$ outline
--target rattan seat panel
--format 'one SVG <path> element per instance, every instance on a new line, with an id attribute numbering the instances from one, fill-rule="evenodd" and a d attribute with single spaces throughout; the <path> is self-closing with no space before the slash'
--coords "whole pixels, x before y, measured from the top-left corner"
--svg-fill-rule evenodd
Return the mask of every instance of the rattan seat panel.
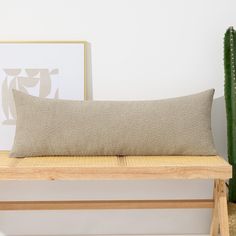
<path id="1" fill-rule="evenodd" d="M 210 179 L 219 178 L 226 179 L 231 176 L 231 166 L 222 158 L 218 156 L 124 156 L 120 157 L 116 156 L 54 156 L 40 157 L 10 158 L 9 155 L 9 151 L 0 151 L 0 179 L 4 180 L 19 179 L 41 179 L 43 180 L 48 179 L 52 180 L 57 179 L 63 180 L 70 179 L 76 180 L 77 179 L 159 179 L 172 178 L 176 179 L 195 178 Z"/>
<path id="2" fill-rule="evenodd" d="M 3 156 L 2 157 L 0 153 L 0 167 L 15 167 L 19 168 L 24 167 L 28 167 L 32 168 L 37 167 L 87 167 L 116 167 L 117 165 L 117 157 L 115 156 L 89 157 L 85 157 L 79 156 L 81 157 L 73 156 L 58 156 L 38 157 L 16 158 L 10 158 L 5 155 Z"/>
<path id="3" fill-rule="evenodd" d="M 126 164 L 127 166 L 132 167 L 146 167 L 167 166 L 221 166 L 228 165 L 228 163 L 222 158 L 218 156 L 137 156 L 139 157 L 133 156 L 129 156 L 125 158 Z"/>
<path id="4" fill-rule="evenodd" d="M 84 167 L 82 168 L 91 167 L 145 167 L 168 166 L 223 166 L 228 164 L 224 159 L 218 156 L 126 156 L 122 157 L 112 156 L 57 156 L 37 157 L 15 158 L 8 158 L 9 152 L 7 151 L 0 151 L 0 166 L 3 167 L 67 167 Z"/>

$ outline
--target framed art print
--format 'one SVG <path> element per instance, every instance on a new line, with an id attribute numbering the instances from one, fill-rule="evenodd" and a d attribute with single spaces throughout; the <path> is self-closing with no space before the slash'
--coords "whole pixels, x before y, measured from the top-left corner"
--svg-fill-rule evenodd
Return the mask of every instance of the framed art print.
<path id="1" fill-rule="evenodd" d="M 0 150 L 7 150 L 11 149 L 13 143 L 15 131 L 16 115 L 15 107 L 12 93 L 12 89 L 16 89 L 30 95 L 47 98 L 78 100 L 82 100 L 86 99 L 86 77 L 85 73 L 86 63 L 85 59 L 86 49 L 85 51 L 86 42 L 80 41 L 37 41 L 25 42 L 0 42 L 0 85 L 1 89 L 0 104 Z"/>

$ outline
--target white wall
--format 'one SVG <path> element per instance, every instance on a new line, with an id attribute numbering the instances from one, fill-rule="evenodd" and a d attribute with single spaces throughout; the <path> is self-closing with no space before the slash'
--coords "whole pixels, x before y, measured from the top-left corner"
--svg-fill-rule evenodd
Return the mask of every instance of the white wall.
<path id="1" fill-rule="evenodd" d="M 216 91 L 213 112 L 213 127 L 218 151 L 225 156 L 226 148 L 225 121 L 223 91 L 223 38 L 226 28 L 231 25 L 236 25 L 236 2 L 232 0 L 86 0 L 40 0 L 36 1 L 28 0 L 0 0 L 0 40 L 87 40 L 91 44 L 89 68 L 89 79 L 93 85 L 93 99 L 123 100 L 140 99 L 155 99 L 183 95 L 214 87 Z M 98 234 L 102 233 L 111 234 L 132 233 L 141 234 L 176 233 L 207 233 L 209 229 L 210 210 L 163 210 L 121 211 L 102 211 L 30 212 L 0 212 L 0 230 L 10 234 L 82 234 Z M 66 198 L 77 199 L 94 198 L 98 199 L 109 198 L 164 198 L 211 197 L 210 187 L 212 183 L 205 181 L 194 181 L 190 182 L 180 181 L 120 181 L 116 182 L 108 181 L 101 182 L 97 181 L 89 182 L 54 182 L 50 183 L 12 182 L 0 183 L 0 199 L 29 199 L 38 198 L 45 199 Z"/>

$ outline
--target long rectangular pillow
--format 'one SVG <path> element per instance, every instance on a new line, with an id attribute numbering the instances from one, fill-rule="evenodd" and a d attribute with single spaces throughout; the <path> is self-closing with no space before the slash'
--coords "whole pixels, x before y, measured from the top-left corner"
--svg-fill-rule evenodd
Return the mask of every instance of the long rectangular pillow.
<path id="1" fill-rule="evenodd" d="M 216 151 L 214 146 L 211 128 L 211 108 L 214 91 L 213 89 L 193 95 L 170 99 L 149 101 L 76 101 L 51 99 L 34 97 L 15 90 L 13 90 L 17 115 L 16 131 L 14 143 L 10 156 L 15 157 L 38 156 L 65 155 L 178 155 L 215 155 Z"/>

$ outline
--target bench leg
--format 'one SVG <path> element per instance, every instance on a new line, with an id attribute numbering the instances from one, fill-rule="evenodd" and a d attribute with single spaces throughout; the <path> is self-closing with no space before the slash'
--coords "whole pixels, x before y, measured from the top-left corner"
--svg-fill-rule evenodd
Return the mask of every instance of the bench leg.
<path id="1" fill-rule="evenodd" d="M 224 180 L 215 180 L 214 185 L 214 204 L 212 220 L 211 227 L 210 235 L 213 236 L 218 236 L 219 228 L 220 230 L 220 235 L 223 236 L 229 236 L 229 227 L 228 218 L 227 199 L 226 188 Z"/>
<path id="2" fill-rule="evenodd" d="M 218 236 L 219 232 L 219 226 L 218 209 L 218 189 L 217 191 L 218 182 L 220 181 L 216 180 L 214 182 L 213 196 L 214 202 L 214 207 L 212 213 L 212 219 L 210 231 L 210 236 Z"/>
<path id="3" fill-rule="evenodd" d="M 225 183 L 223 180 L 219 180 L 218 187 L 218 208 L 219 216 L 220 230 L 221 236 L 229 236 L 229 227 L 228 216 L 227 199 L 226 188 Z"/>

